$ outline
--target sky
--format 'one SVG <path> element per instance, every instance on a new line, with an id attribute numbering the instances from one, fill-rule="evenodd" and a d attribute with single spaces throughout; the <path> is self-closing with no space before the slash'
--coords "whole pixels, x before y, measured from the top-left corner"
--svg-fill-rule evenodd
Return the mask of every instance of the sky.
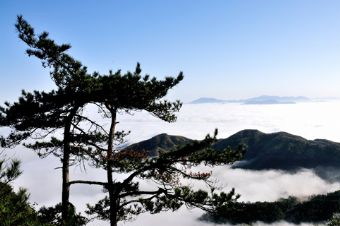
<path id="1" fill-rule="evenodd" d="M 27 1 L 13 0 L 2 0 L 0 4 L 0 89 L 1 94 L 0 101 L 14 100 L 19 96 L 22 89 L 31 90 L 48 90 L 54 87 L 47 70 L 42 68 L 39 60 L 25 56 L 26 46 L 18 39 L 14 26 L 18 14 L 22 15 L 35 28 L 36 32 L 48 31 L 51 37 L 59 43 L 69 43 L 74 47 L 68 52 L 88 67 L 90 72 L 95 71 L 106 73 L 111 70 L 133 71 L 137 62 L 141 63 L 143 72 L 159 78 L 167 76 L 176 76 L 180 71 L 184 72 L 185 80 L 169 93 L 169 98 L 181 100 L 185 102 L 201 97 L 211 97 L 229 99 L 252 97 L 265 94 L 269 95 L 321 97 L 339 97 L 338 88 L 340 81 L 340 3 L 336 0 L 240 0 L 216 0 L 212 1 L 194 0 L 181 0 L 107 1 L 73 0 L 46 1 L 38 0 Z"/>

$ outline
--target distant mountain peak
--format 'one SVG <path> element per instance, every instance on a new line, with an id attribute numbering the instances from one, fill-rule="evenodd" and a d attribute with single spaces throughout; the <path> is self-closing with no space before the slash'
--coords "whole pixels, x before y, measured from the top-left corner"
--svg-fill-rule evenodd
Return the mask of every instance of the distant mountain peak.
<path id="1" fill-rule="evenodd" d="M 202 97 L 200 98 L 199 98 L 190 102 L 192 104 L 197 104 L 212 103 L 222 103 L 226 101 L 220 99 L 208 97 Z"/>
<path id="2" fill-rule="evenodd" d="M 293 104 L 299 102 L 309 101 L 310 99 L 306 97 L 300 96 L 279 96 L 261 95 L 263 96 L 253 97 L 255 98 L 250 98 L 243 100 L 243 103 L 246 104 Z"/>
<path id="3" fill-rule="evenodd" d="M 235 100 L 225 100 L 209 97 L 202 97 L 190 102 L 192 104 L 196 104 L 215 103 L 232 103 L 253 104 L 292 104 L 300 102 L 306 102 L 311 100 L 307 97 L 301 96 L 282 96 L 266 95 L 263 95 L 259 96 L 245 99 Z"/>
<path id="4" fill-rule="evenodd" d="M 164 152 L 170 151 L 176 148 L 192 142 L 192 140 L 188 138 L 181 136 L 167 135 L 169 134 L 163 133 L 162 133 L 151 138 L 131 145 L 125 148 L 126 150 L 143 151 L 147 152 L 149 156 L 156 156 L 158 155 L 160 151 L 166 151 Z"/>
<path id="5" fill-rule="evenodd" d="M 238 132 L 231 136 L 246 136 L 258 134 L 261 135 L 266 133 L 264 133 L 256 129 L 246 129 L 242 130 Z"/>

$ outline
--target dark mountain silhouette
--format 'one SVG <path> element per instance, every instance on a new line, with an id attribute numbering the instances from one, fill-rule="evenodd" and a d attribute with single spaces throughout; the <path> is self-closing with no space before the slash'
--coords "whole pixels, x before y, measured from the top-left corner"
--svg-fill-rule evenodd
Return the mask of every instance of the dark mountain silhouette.
<path id="1" fill-rule="evenodd" d="M 150 139 L 137 143 L 131 145 L 124 149 L 127 149 L 125 150 L 143 151 L 147 152 L 150 157 L 152 157 L 156 156 L 161 152 L 165 152 L 170 151 L 187 144 L 193 141 L 193 140 L 181 136 L 177 136 L 169 135 L 164 133 L 153 137 Z"/>
<path id="2" fill-rule="evenodd" d="M 243 160 L 234 164 L 233 167 L 257 170 L 273 169 L 284 170 L 289 172 L 293 172 L 301 168 L 307 168 L 312 169 L 321 177 L 327 180 L 339 180 L 336 176 L 340 175 L 340 143 L 338 143 L 323 139 L 310 140 L 284 132 L 271 133 L 267 134 L 256 130 L 243 130 L 227 138 L 218 140 L 212 147 L 217 151 L 230 147 L 235 150 L 241 145 L 245 146 L 247 150 Z M 298 198 L 292 197 L 278 200 L 274 202 L 235 202 L 218 208 L 216 213 L 212 215 L 206 214 L 201 217 L 201 220 L 217 223 L 249 223 L 258 221 L 262 221 L 268 223 L 272 223 L 283 220 L 297 224 L 303 222 L 322 222 L 329 219 L 335 213 L 340 211 L 340 191 L 336 191 L 325 195 L 317 195 L 303 201 Z M 184 137 L 161 134 L 148 140 L 137 143 L 127 147 L 137 151 L 147 151 L 150 156 L 155 156 L 161 151 L 170 151 L 178 147 L 194 141 Z"/>
<path id="3" fill-rule="evenodd" d="M 280 132 L 268 134 L 263 133 L 257 130 L 243 130 L 225 139 L 219 140 L 214 146 L 216 150 L 220 150 L 226 147 L 237 148 L 240 144 L 245 145 L 247 151 L 245 155 L 244 160 L 236 164 L 235 167 L 260 170 L 265 169 L 295 170 L 301 168 L 312 168 L 329 167 L 340 168 L 340 143 L 333 142 L 328 140 L 320 139 L 312 140 L 308 140 L 302 137 L 283 132 Z"/>
<path id="4" fill-rule="evenodd" d="M 275 169 L 291 171 L 297 170 L 300 168 L 319 169 L 326 168 L 340 169 L 340 143 L 333 142 L 325 139 L 308 140 L 302 137 L 283 132 L 272 133 L 268 134 L 255 130 L 243 130 L 225 139 L 221 139 L 216 142 L 213 147 L 217 151 L 230 147 L 236 150 L 240 145 L 244 145 L 247 150 L 243 160 L 234 164 L 233 167 L 258 170 L 271 169 Z M 173 136 L 165 134 L 160 134 L 148 140 L 131 145 L 127 149 L 143 151 L 147 151 L 150 156 L 155 156 L 161 151 L 170 151 L 177 147 L 185 145 L 193 140 L 179 136 Z"/>

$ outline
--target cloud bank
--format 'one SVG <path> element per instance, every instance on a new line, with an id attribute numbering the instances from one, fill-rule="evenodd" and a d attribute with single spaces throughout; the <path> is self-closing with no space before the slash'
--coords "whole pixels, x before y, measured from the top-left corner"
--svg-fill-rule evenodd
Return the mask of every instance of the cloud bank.
<path id="1" fill-rule="evenodd" d="M 219 137 L 224 138 L 244 129 L 256 129 L 266 132 L 284 131 L 310 139 L 323 138 L 340 142 L 340 121 L 338 117 L 340 113 L 340 102 L 321 102 L 317 103 L 308 103 L 277 105 L 256 105 L 222 104 L 184 105 L 178 116 L 178 122 L 170 124 L 162 121 L 143 111 L 128 115 L 118 115 L 118 129 L 132 130 L 127 142 L 132 143 L 149 138 L 160 133 L 166 133 L 174 135 L 180 135 L 195 139 L 201 139 L 208 133 L 212 133 L 215 128 L 219 128 Z M 253 171 L 238 169 L 231 169 L 227 167 L 214 167 L 213 176 L 218 181 L 218 185 L 228 192 L 233 186 L 241 196 L 240 201 L 273 201 L 279 198 L 291 196 L 307 197 L 314 194 L 326 193 L 340 189 L 340 184 L 336 181 L 331 183 L 323 180 L 310 170 L 303 170 L 293 174 L 289 174 L 279 171 Z M 19 186 L 27 188 L 31 194 L 30 198 L 31 202 L 36 202 L 40 205 L 53 205 L 60 202 L 61 177 L 60 166 L 60 161 L 52 157 L 40 159 L 31 151 L 19 147 L 14 150 L 6 151 L 9 157 L 17 157 L 23 161 L 22 167 L 23 175 L 13 184 L 17 190 Z M 190 226 L 195 225 L 213 225 L 202 222 L 198 222 L 197 218 L 203 213 L 199 210 L 187 210 L 183 207 L 180 211 L 173 213 L 163 213 L 156 215 L 143 214 L 137 217 L 136 221 L 123 223 L 127 226 L 155 225 L 160 223 L 165 226 L 176 225 Z M 82 211 L 85 207 L 85 203 L 92 202 L 102 197 L 102 191 L 100 187 L 92 186 L 76 185 L 71 188 L 71 201 Z M 105 181 L 105 172 L 100 170 L 89 169 L 85 172 L 79 168 L 71 169 L 71 179 L 93 179 Z M 88 114 L 95 114 L 94 109 L 89 109 Z M 282 222 L 274 225 L 288 225 Z M 96 115 L 98 120 L 106 120 Z M 92 225 L 108 225 L 108 223 Z M 260 223 L 255 225 L 264 225 Z"/>

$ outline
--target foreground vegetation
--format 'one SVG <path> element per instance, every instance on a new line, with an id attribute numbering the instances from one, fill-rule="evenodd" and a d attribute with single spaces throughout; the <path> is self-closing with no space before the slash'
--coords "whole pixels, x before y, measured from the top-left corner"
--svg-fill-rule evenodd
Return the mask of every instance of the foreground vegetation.
<path id="1" fill-rule="evenodd" d="M 316 223 L 324 222 L 332 218 L 333 214 L 340 212 L 340 191 L 336 191 L 325 195 L 316 195 L 311 197 L 305 201 L 301 201 L 294 197 L 291 197 L 273 202 L 257 202 L 253 203 L 245 202 L 236 202 L 225 205 L 218 208 L 215 214 L 207 214 L 202 217 L 203 220 L 222 223 L 224 222 L 228 222 L 236 224 L 243 223 L 250 223 L 260 221 L 267 223 L 273 223 L 279 221 L 285 221 L 298 224 L 304 222 L 312 222 Z"/>
<path id="2" fill-rule="evenodd" d="M 16 160 L 10 161 L 0 160 L 0 226 L 58 226 L 62 225 L 61 214 L 61 205 L 59 204 L 53 207 L 43 207 L 36 211 L 36 206 L 29 202 L 29 193 L 25 189 L 21 188 L 15 192 L 11 184 L 21 173 L 20 169 L 20 162 Z M 85 226 L 88 221 L 86 218 L 75 212 L 75 208 L 72 206 L 69 213 L 70 219 L 70 226 Z"/>
<path id="3" fill-rule="evenodd" d="M 251 224 L 258 221 L 269 223 L 274 223 L 278 221 L 285 221 L 297 224 L 305 222 L 310 222 L 317 223 L 322 226 L 326 221 L 328 226 L 339 226 L 340 218 L 339 214 L 340 210 L 340 191 L 336 191 L 325 195 L 318 195 L 310 197 L 307 201 L 301 201 L 295 197 L 291 197 L 273 202 L 257 202 L 253 203 L 233 202 L 218 206 L 215 211 L 204 215 L 201 219 L 202 220 L 214 223 Z M 16 179 L 21 173 L 19 169 L 20 163 L 17 161 L 0 161 L 0 226 L 59 226 L 63 225 L 61 216 L 62 210 L 61 204 L 51 207 L 43 207 L 37 210 L 36 205 L 32 205 L 28 200 L 29 196 L 28 192 L 24 189 L 19 189 L 16 193 L 11 185 L 12 181 Z M 79 226 L 86 225 L 89 221 L 87 218 L 76 212 L 72 205 L 69 214 L 70 220 L 69 226 Z"/>

